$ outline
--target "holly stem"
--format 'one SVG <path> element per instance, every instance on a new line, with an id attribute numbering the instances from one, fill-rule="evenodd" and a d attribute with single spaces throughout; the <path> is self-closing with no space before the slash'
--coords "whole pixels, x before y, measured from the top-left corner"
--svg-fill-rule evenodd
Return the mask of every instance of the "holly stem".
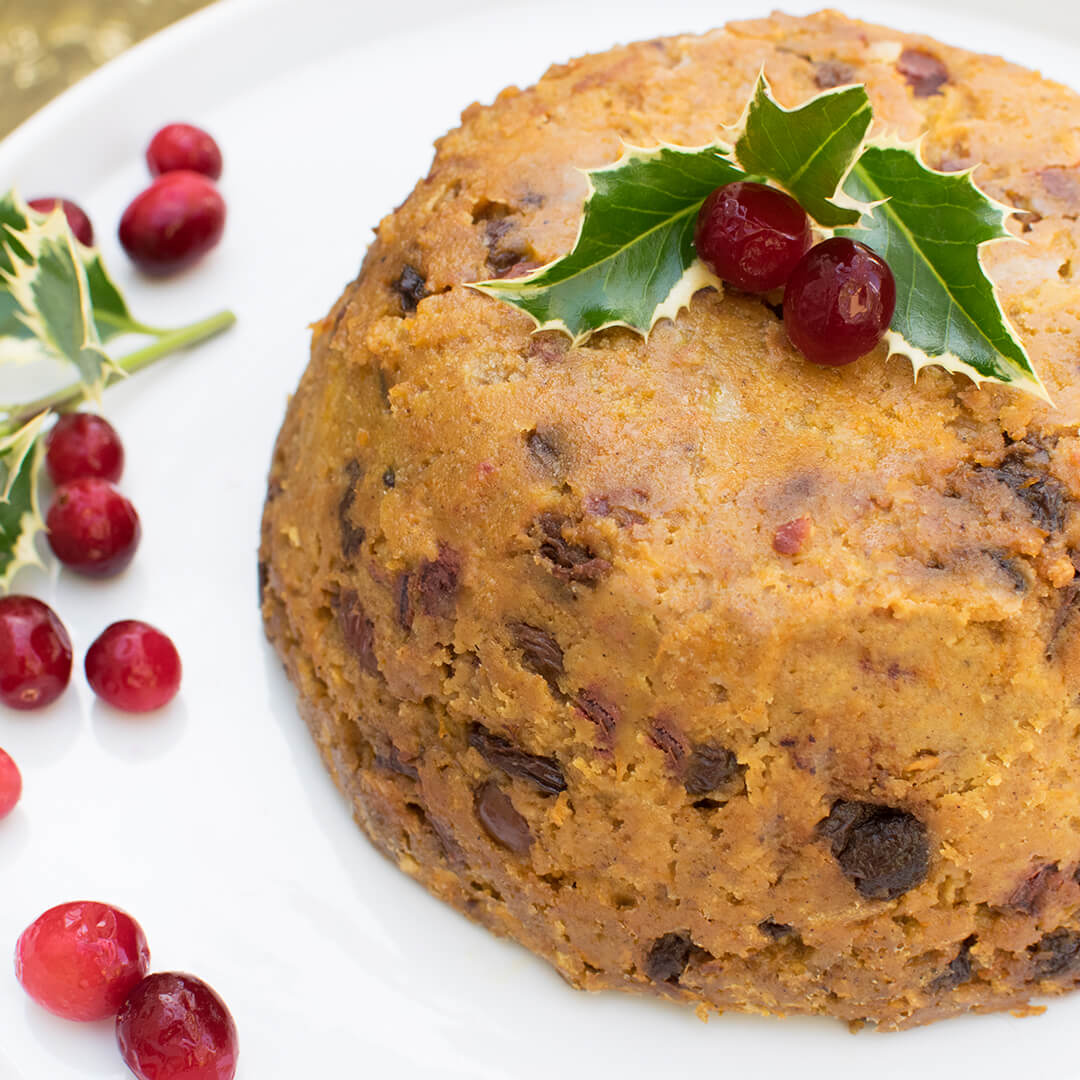
<path id="1" fill-rule="evenodd" d="M 116 367 L 108 373 L 104 385 L 108 387 L 136 373 L 177 350 L 195 345 L 225 330 L 235 323 L 237 317 L 227 309 L 201 321 L 174 330 L 156 331 L 157 339 L 153 343 L 127 355 L 116 362 Z M 43 411 L 67 412 L 79 407 L 86 399 L 86 385 L 77 381 L 50 394 L 20 405 L 0 407 L 0 411 L 9 417 L 0 423 L 0 437 L 10 435 Z"/>

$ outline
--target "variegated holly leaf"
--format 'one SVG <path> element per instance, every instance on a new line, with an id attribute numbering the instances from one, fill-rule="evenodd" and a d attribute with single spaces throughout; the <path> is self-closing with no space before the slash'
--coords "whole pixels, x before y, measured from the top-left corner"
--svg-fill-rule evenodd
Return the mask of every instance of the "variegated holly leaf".
<path id="1" fill-rule="evenodd" d="M 118 336 L 128 333 L 146 333 L 148 328 L 133 318 L 123 296 L 109 274 L 97 249 L 87 249 L 75 240 L 75 247 L 85 270 L 94 321 L 100 341 L 107 342 Z"/>
<path id="2" fill-rule="evenodd" d="M 12 487 L 25 459 L 32 449 L 35 442 L 51 414 L 47 410 L 40 413 L 11 434 L 0 439 L 0 502 L 4 502 L 9 498 Z"/>
<path id="3" fill-rule="evenodd" d="M 14 268 L 13 259 L 29 260 L 29 255 L 18 241 L 18 234 L 25 230 L 27 225 L 26 209 L 13 190 L 0 197 L 0 273 L 11 273 Z M 0 279 L 0 339 L 28 340 L 33 338 L 32 332 L 17 316 L 21 308 Z"/>
<path id="4" fill-rule="evenodd" d="M 85 247 L 72 235 L 75 252 L 85 271 L 95 325 L 100 341 L 106 342 L 121 334 L 146 332 L 148 328 L 133 317 L 122 294 L 109 274 L 98 249 Z M 0 197 L 0 271 L 13 272 L 13 258 L 26 262 L 34 261 L 26 247 L 20 240 L 20 234 L 26 232 L 29 225 L 43 225 L 49 215 L 35 211 L 22 201 L 13 189 Z M 0 280 L 0 339 L 6 338 L 33 342 L 34 334 L 18 314 L 20 307 L 8 288 Z"/>
<path id="5" fill-rule="evenodd" d="M 37 436 L 45 417 L 40 417 L 0 442 L 0 469 L 5 495 L 0 501 L 0 593 L 7 592 L 17 571 L 27 565 L 42 565 L 34 541 L 44 527 L 37 499 L 38 476 L 43 454 L 43 443 Z"/>
<path id="6" fill-rule="evenodd" d="M 932 364 L 967 376 L 976 382 L 998 382 L 1049 400 L 1023 345 L 1008 320 L 981 263 L 980 252 L 985 243 L 1014 238 L 1005 225 L 1012 210 L 991 199 L 975 185 L 970 172 L 940 173 L 923 163 L 917 144 L 883 143 L 867 146 L 843 185 L 851 197 L 875 204 L 862 217 L 859 229 L 840 232 L 871 247 L 887 261 L 896 280 L 897 302 L 887 339 L 891 351 L 910 356 L 916 372 Z"/>
<path id="7" fill-rule="evenodd" d="M 856 224 L 865 207 L 846 196 L 840 185 L 857 158 L 872 120 L 872 108 L 864 86 L 856 85 L 828 90 L 795 109 L 785 109 L 776 101 L 762 71 L 744 116 L 730 134 L 736 162 L 746 173 L 763 176 L 789 192 L 818 224 L 827 228 Z"/>
<path id="8" fill-rule="evenodd" d="M 746 176 L 730 159 L 724 143 L 696 149 L 662 146 L 650 149 L 628 147 L 615 165 L 588 172 L 589 192 L 577 241 L 571 253 L 526 277 L 478 282 L 471 287 L 527 311 L 542 329 L 562 329 L 577 342 L 604 328 L 621 324 L 646 333 L 660 318 L 674 317 L 698 289 L 721 283 L 696 257 L 692 240 L 699 208 L 714 188 Z"/>
<path id="9" fill-rule="evenodd" d="M 87 274 L 62 211 L 58 208 L 42 220 L 27 220 L 26 229 L 10 235 L 26 252 L 25 260 L 9 247 L 11 270 L 0 270 L 0 280 L 17 305 L 16 317 L 31 333 L 36 342 L 46 354 L 73 363 L 92 397 L 98 395 L 113 364 L 103 349 L 94 318 Z"/>

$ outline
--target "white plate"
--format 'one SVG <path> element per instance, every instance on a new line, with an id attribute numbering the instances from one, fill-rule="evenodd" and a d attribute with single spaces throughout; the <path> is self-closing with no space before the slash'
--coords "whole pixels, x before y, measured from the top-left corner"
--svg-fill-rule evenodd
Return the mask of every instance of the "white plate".
<path id="1" fill-rule="evenodd" d="M 352 823 L 296 714 L 291 690 L 263 638 L 255 601 L 255 547 L 270 448 L 287 399 L 307 360 L 306 324 L 322 315 L 358 265 L 372 225 L 405 195 L 430 162 L 430 144 L 472 100 L 490 101 L 505 83 L 531 83 L 551 61 L 627 40 L 711 26 L 768 10 L 768 0 L 746 7 L 729 0 L 447 4 L 424 0 L 367 5 L 346 0 L 235 0 L 210 9 L 129 53 L 67 94 L 0 145 L 0 189 L 15 181 L 25 194 L 69 192 L 90 210 L 108 260 L 140 316 L 151 323 L 184 322 L 228 304 L 240 317 L 234 331 L 108 392 L 107 411 L 124 436 L 129 460 L 123 484 L 143 515 L 144 541 L 132 569 L 110 584 L 27 572 L 18 585 L 55 605 L 70 630 L 78 659 L 108 621 L 145 617 L 173 635 L 185 662 L 183 694 L 168 709 L 147 719 L 128 719 L 94 702 L 79 671 L 61 701 L 38 715 L 0 711 L 0 740 L 24 769 L 25 799 L 0 829 L 0 954 L 41 910 L 65 899 L 103 899 L 132 911 L 149 934 L 155 968 L 191 970 L 219 988 L 242 1033 L 241 1080 L 352 1076 L 521 1080 L 715 1075 L 814 1078 L 978 1075 L 987 1078 L 1077 1073 L 1075 1043 L 1080 997 L 1057 1001 L 1042 1018 L 970 1017 L 896 1036 L 851 1035 L 837 1022 L 723 1017 L 702 1025 L 690 1011 L 621 995 L 575 994 L 545 965 L 444 908 L 373 852 Z M 205 124 L 224 146 L 229 219 L 225 243 L 197 269 L 170 283 L 151 284 L 133 274 L 111 235 L 124 205 L 146 182 L 141 150 L 159 124 L 181 118 Z M 1021 23 L 1006 0 L 954 0 L 948 9 L 848 0 L 848 12 L 1017 59 L 1067 82 L 1080 70 L 1080 9 L 1070 1 L 1028 0 Z M 24 997 L 6 961 L 0 967 L 0 1080 L 125 1077 L 107 1024 L 83 1026 L 55 1020 Z M 0 400 L 13 396 L 10 368 L 0 382 Z"/>

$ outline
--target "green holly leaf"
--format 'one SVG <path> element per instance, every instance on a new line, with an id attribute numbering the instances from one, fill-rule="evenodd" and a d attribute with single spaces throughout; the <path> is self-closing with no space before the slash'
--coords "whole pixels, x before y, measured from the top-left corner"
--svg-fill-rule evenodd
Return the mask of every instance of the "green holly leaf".
<path id="1" fill-rule="evenodd" d="M 25 565 L 42 565 L 34 539 L 45 527 L 37 500 L 38 477 L 43 459 L 43 441 L 37 437 L 45 418 L 41 416 L 7 438 L 0 440 L 0 480 L 3 484 L 4 496 L 0 501 L 0 593 L 7 592 L 15 575 Z"/>
<path id="2" fill-rule="evenodd" d="M 706 196 L 715 188 L 746 176 L 730 159 L 727 145 L 721 143 L 691 150 L 665 146 L 649 149 L 628 147 L 615 165 L 587 172 L 590 188 L 577 241 L 571 253 L 526 277 L 476 283 L 472 287 L 528 312 L 542 329 L 562 329 L 577 342 L 606 327 L 621 325 L 646 333 L 662 317 L 674 318 L 698 289 L 721 283 L 696 257 L 692 240 L 698 212 Z"/>
<path id="3" fill-rule="evenodd" d="M 0 279 L 18 307 L 16 318 L 29 329 L 40 348 L 47 354 L 72 363 L 92 396 L 98 396 L 113 365 L 104 351 L 94 318 L 87 274 L 62 211 L 58 208 L 43 219 L 28 219 L 25 230 L 8 234 L 29 256 L 25 259 L 9 246 L 11 270 L 0 270 Z"/>
<path id="4" fill-rule="evenodd" d="M 14 268 L 14 259 L 27 260 L 29 255 L 17 239 L 19 233 L 25 231 L 27 224 L 25 208 L 12 190 L 0 197 L 0 273 L 11 273 Z M 32 331 L 17 317 L 21 307 L 0 280 L 0 339 L 32 340 Z"/>
<path id="5" fill-rule="evenodd" d="M 44 411 L 31 419 L 11 434 L 0 439 L 0 503 L 9 500 L 12 487 L 25 459 L 32 449 L 37 438 L 50 415 L 49 411 Z"/>
<path id="6" fill-rule="evenodd" d="M 818 224 L 826 228 L 856 224 L 865 207 L 846 197 L 840 183 L 854 164 L 872 120 L 872 108 L 864 86 L 858 85 L 828 90 L 795 109 L 785 109 L 774 99 L 768 82 L 762 72 L 743 118 L 732 134 L 735 159 L 746 173 L 767 177 L 789 192 Z"/>
<path id="7" fill-rule="evenodd" d="M 981 245 L 997 240 L 1014 239 L 1005 224 L 1012 210 L 992 200 L 974 184 L 970 172 L 944 174 L 931 169 L 922 161 L 916 144 L 882 143 L 867 146 L 843 185 L 849 196 L 875 204 L 864 214 L 859 228 L 840 232 L 873 248 L 888 262 L 896 280 L 897 302 L 887 339 L 891 351 L 910 356 L 916 372 L 931 364 L 966 375 L 976 382 L 995 381 L 1049 400 L 1024 348 L 1008 320 L 980 261 Z"/>
<path id="8" fill-rule="evenodd" d="M 125 333 L 146 333 L 150 329 L 132 317 L 125 299 L 109 274 L 97 249 L 87 249 L 76 242 L 75 246 L 85 270 L 95 326 L 100 340 L 105 343 Z"/>
<path id="9" fill-rule="evenodd" d="M 85 247 L 72 236 L 75 251 L 85 271 L 95 323 L 100 341 L 105 342 L 124 333 L 144 333 L 150 329 L 133 317 L 122 294 L 111 277 L 97 249 Z M 32 257 L 18 236 L 26 232 L 30 224 L 43 225 L 49 216 L 33 210 L 22 201 L 13 189 L 0 197 L 0 271 L 13 273 L 13 259 L 32 263 Z M 0 281 L 0 339 L 7 338 L 19 341 L 35 341 L 34 333 L 19 316 L 20 306 L 8 288 Z"/>

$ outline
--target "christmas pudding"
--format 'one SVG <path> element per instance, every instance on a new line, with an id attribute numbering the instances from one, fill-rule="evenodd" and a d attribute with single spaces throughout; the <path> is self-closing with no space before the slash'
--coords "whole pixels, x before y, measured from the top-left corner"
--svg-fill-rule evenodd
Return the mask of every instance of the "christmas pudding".
<path id="1" fill-rule="evenodd" d="M 1080 296 L 1072 277 L 1080 243 L 1080 98 L 1010 63 L 826 13 L 740 22 L 709 34 L 643 42 L 553 67 L 537 85 L 467 109 L 410 197 L 381 223 L 359 274 L 314 331 L 311 362 L 291 403 L 273 456 L 260 556 L 263 618 L 327 766 L 373 844 L 436 896 L 551 962 L 574 987 L 642 991 L 722 1010 L 824 1014 L 894 1029 L 972 1010 L 1015 1008 L 1080 981 L 1080 628 L 1073 560 L 1079 542 Z M 1041 396 L 930 363 L 919 372 L 890 338 L 850 366 L 813 365 L 790 343 L 780 294 L 694 286 L 645 333 L 621 324 L 570 333 L 470 284 L 526 280 L 576 247 L 592 171 L 612 165 L 631 147 L 704 147 L 738 123 L 763 67 L 777 102 L 790 110 L 832 88 L 862 83 L 873 105 L 873 134 L 907 145 L 922 134 L 921 158 L 934 171 L 967 175 L 1002 205 L 1016 238 L 983 246 L 980 260 L 1040 380 Z M 900 311 L 910 287 L 894 262 Z"/>

